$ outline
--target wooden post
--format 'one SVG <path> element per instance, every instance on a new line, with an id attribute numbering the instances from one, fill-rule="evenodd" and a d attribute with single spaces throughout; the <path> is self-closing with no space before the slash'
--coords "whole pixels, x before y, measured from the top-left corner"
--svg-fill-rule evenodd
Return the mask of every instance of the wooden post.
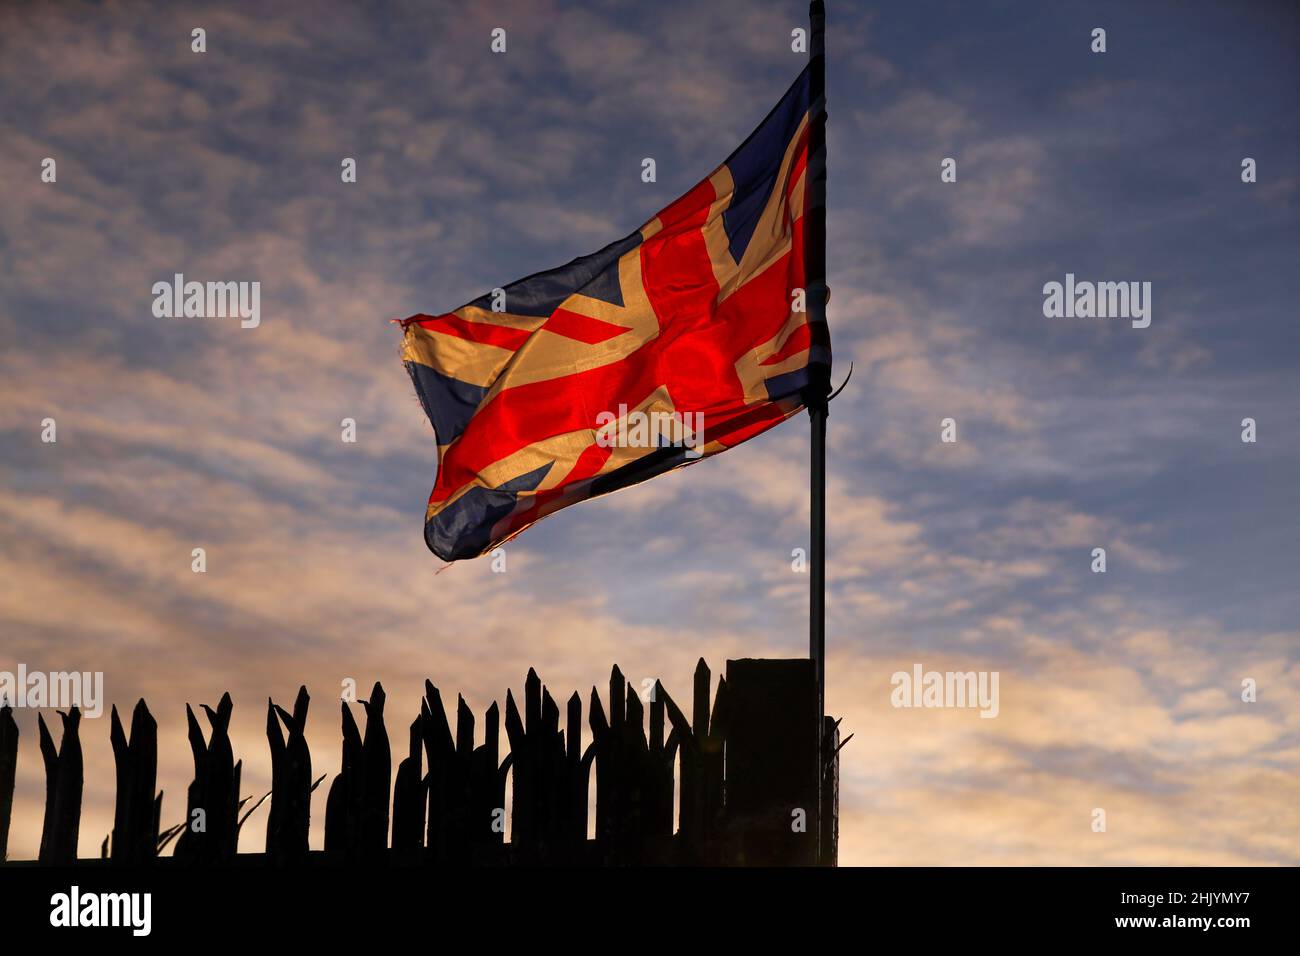
<path id="1" fill-rule="evenodd" d="M 19 731 L 16 722 L 12 716 L 12 709 L 6 701 L 0 708 L 0 864 L 5 861 L 7 854 L 7 840 L 10 827 L 15 781 Z"/>
<path id="2" fill-rule="evenodd" d="M 40 863 L 48 865 L 68 865 L 76 862 L 83 786 L 83 771 L 82 752 L 79 736 L 80 710 L 74 705 L 67 713 L 59 712 L 63 725 L 63 735 L 57 751 L 42 716 L 38 715 L 38 727 L 47 780 L 45 815 L 39 857 Z"/>
<path id="3" fill-rule="evenodd" d="M 360 780 L 361 798 L 359 829 L 359 846 L 363 858 L 382 858 L 387 850 L 389 838 L 391 761 L 391 751 L 384 718 L 385 693 L 380 683 L 376 682 L 368 700 L 361 701 L 366 713 L 366 726 L 362 743 Z"/>
<path id="4" fill-rule="evenodd" d="M 816 865 L 819 857 L 820 798 L 819 727 L 815 662 L 808 660 L 744 659 L 727 661 L 726 807 L 729 851 L 725 862 L 743 865 Z"/>
<path id="5" fill-rule="evenodd" d="M 340 771 L 333 780 L 327 796 L 324 848 L 327 855 L 339 859 L 353 860 L 357 854 L 361 799 L 362 738 L 345 699 L 341 704 L 342 745 Z"/>
<path id="6" fill-rule="evenodd" d="M 822 749 L 821 768 L 819 863 L 824 866 L 838 866 L 839 748 L 840 744 L 839 721 L 831 717 L 823 717 L 821 744 Z"/>
<path id="7" fill-rule="evenodd" d="M 267 734 L 272 760 L 272 790 L 266 830 L 266 854 L 270 862 L 280 864 L 305 860 L 309 855 L 310 798 L 312 788 L 310 752 L 304 736 L 310 698 L 304 685 L 298 692 L 292 714 L 276 705 L 268 697 Z M 287 741 L 282 733 L 281 722 L 288 731 Z"/>
<path id="8" fill-rule="evenodd" d="M 142 698 L 133 712 L 130 739 L 126 737 L 116 707 L 112 707 L 110 737 L 115 760 L 117 786 L 114 821 L 111 842 L 111 858 L 114 862 L 138 865 L 152 862 L 157 855 L 158 836 L 155 808 L 159 796 L 155 794 L 157 754 L 157 726 Z"/>
<path id="9" fill-rule="evenodd" d="M 421 721 L 418 717 L 409 727 L 408 754 L 398 765 L 393 795 L 392 849 L 395 860 L 417 860 L 424 843 L 425 813 L 427 802 L 423 786 Z"/>

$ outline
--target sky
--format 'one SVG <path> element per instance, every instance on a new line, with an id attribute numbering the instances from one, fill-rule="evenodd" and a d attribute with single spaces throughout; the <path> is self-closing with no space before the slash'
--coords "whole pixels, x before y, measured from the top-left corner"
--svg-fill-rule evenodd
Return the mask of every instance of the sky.
<path id="1" fill-rule="evenodd" d="M 807 60 L 790 45 L 807 12 L 800 2 L 315 3 L 4 3 L 0 23 L 0 669 L 103 671 L 106 697 L 125 713 L 143 695 L 159 722 L 163 826 L 180 821 L 192 769 L 183 710 L 231 692 L 245 795 L 270 788 L 264 705 L 308 685 L 314 775 L 338 772 L 340 686 L 384 682 L 392 738 L 416 712 L 425 677 L 481 713 L 535 667 L 557 699 L 606 683 L 611 665 L 686 698 L 695 661 L 805 655 L 808 581 L 791 560 L 807 543 L 808 423 L 803 415 L 726 454 L 551 517 L 508 544 L 505 574 L 481 560 L 443 567 L 422 542 L 422 519 L 436 464 L 434 438 L 399 360 L 396 318 L 451 310 L 495 287 L 619 239 L 708 174 L 764 116 Z M 1300 864 L 1300 328 L 1297 324 L 1300 8 L 1285 2 L 934 2 L 868 5 L 831 1 L 828 24 L 828 283 L 836 384 L 855 368 L 828 419 L 827 708 L 854 737 L 841 753 L 841 863 L 855 865 Z M 178 273 L 202 281 L 260 281 L 261 322 L 154 316 L 152 285 Z M 891 674 L 923 669 L 999 673 L 999 714 L 891 706 Z M 1151 282 L 1151 321 L 1045 317 L 1043 285 L 1078 280 Z M 112 826 L 113 776 L 107 716 L 81 725 L 87 765 L 80 852 L 93 855 Z M 23 708 L 11 858 L 37 855 L 44 788 L 34 711 Z M 326 786 L 313 799 L 312 844 L 321 846 Z M 246 826 L 240 849 L 261 850 L 264 816 Z M 342 419 L 356 420 L 357 442 L 340 441 Z M 642 182 L 642 158 L 656 159 L 657 182 Z M 193 28 L 206 29 L 206 53 L 191 52 Z M 495 27 L 506 29 L 506 53 L 490 52 Z M 340 181 L 345 157 L 356 159 L 356 183 Z M 193 548 L 205 548 L 207 572 L 191 571 Z"/>

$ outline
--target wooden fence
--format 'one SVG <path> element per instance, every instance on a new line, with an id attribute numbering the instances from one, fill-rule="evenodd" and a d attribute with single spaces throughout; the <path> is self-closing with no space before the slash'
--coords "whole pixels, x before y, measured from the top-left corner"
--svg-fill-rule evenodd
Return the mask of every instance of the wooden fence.
<path id="1" fill-rule="evenodd" d="M 113 829 L 100 848 L 100 861 L 167 865 L 384 863 L 398 865 L 836 864 L 839 724 L 828 718 L 818 727 L 813 670 L 807 660 L 731 660 L 710 705 L 711 673 L 702 658 L 696 667 L 690 718 L 659 683 L 645 703 L 615 666 L 609 679 L 608 708 L 593 687 L 584 720 L 582 700 L 575 691 L 562 709 L 532 669 L 525 680 L 522 714 L 512 693 L 505 695 L 505 757 L 496 702 L 485 712 L 480 735 L 474 715 L 458 695 L 454 731 L 439 689 L 428 681 L 394 779 L 383 688 L 377 683 L 364 702 L 364 731 L 342 701 L 342 767 L 329 786 L 325 807 L 324 851 L 309 850 L 310 798 L 325 777 L 314 778 L 306 734 L 310 697 L 301 688 L 290 711 L 268 700 L 266 731 L 272 759 L 272 790 L 258 801 L 240 797 L 241 769 L 228 732 L 234 703 L 226 693 L 215 708 L 203 705 L 207 733 L 188 704 L 186 710 L 194 767 L 183 822 L 161 828 L 163 794 L 157 791 L 157 725 L 143 699 L 134 707 L 128 735 L 114 706 L 109 731 L 117 771 Z M 62 719 L 62 738 L 57 749 L 42 715 L 37 726 L 47 782 L 39 864 L 91 863 L 78 857 L 83 772 L 79 713 L 74 706 Z M 0 860 L 5 860 L 18 751 L 18 729 L 9 707 L 0 708 Z M 240 830 L 268 797 L 264 854 L 237 854 Z M 595 777 L 594 839 L 589 839 L 589 790 Z M 507 781 L 511 785 L 509 843 L 505 839 Z M 161 855 L 174 840 L 173 856 Z"/>

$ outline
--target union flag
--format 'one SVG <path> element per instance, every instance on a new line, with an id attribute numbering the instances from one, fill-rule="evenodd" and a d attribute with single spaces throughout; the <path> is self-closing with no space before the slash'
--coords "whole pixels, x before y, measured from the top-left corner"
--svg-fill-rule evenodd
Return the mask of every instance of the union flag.
<path id="1" fill-rule="evenodd" d="M 726 450 L 782 422 L 804 407 L 804 389 L 828 377 L 831 355 L 826 324 L 805 312 L 805 207 L 812 124 L 823 116 L 821 103 L 810 103 L 810 67 L 805 69 L 761 124 L 712 174 L 633 233 L 590 255 L 510 284 L 449 313 L 405 318 L 402 357 L 437 439 L 438 471 L 425 516 L 425 541 L 445 562 L 482 555 L 555 510 L 614 491 Z"/>

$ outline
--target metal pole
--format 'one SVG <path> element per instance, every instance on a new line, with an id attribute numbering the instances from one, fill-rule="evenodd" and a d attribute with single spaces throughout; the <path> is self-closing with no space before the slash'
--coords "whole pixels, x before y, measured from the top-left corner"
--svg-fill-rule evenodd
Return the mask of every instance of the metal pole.
<path id="1" fill-rule="evenodd" d="M 825 185 L 826 177 L 825 140 L 825 6 L 823 0 L 812 0 L 810 7 L 810 100 L 812 113 L 805 199 L 805 270 L 807 307 L 813 348 L 822 347 L 825 358 L 821 361 L 814 355 L 809 367 L 812 376 L 805 397 L 811 423 L 810 542 L 810 599 L 809 652 L 815 666 L 818 704 L 818 734 L 822 734 L 825 712 L 825 442 L 829 392 L 829 338 L 825 316 L 826 293 L 825 271 L 826 217 Z"/>
<path id="2" fill-rule="evenodd" d="M 814 661 L 816 674 L 819 729 L 825 714 L 825 446 L 827 406 L 823 403 L 809 408 L 811 428 L 811 550 L 810 597 L 810 658 Z"/>

